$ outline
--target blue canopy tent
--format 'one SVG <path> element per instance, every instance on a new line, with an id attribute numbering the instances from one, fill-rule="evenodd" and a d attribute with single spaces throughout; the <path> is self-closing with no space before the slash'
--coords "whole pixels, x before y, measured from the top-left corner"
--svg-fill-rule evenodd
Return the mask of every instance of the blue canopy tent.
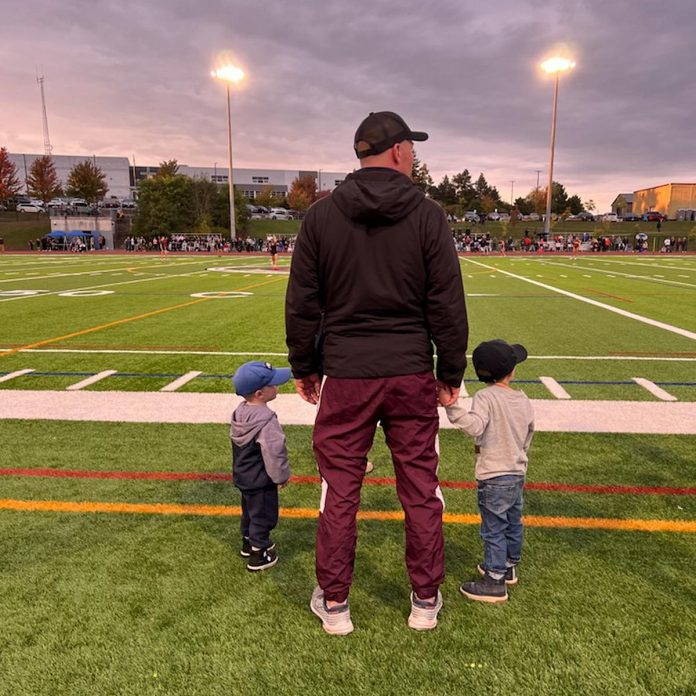
<path id="1" fill-rule="evenodd" d="M 52 230 L 47 236 L 53 239 L 63 239 L 63 248 L 68 249 L 68 241 L 71 239 L 80 238 L 93 237 L 94 232 L 81 230 L 72 230 L 68 231 L 62 230 Z"/>

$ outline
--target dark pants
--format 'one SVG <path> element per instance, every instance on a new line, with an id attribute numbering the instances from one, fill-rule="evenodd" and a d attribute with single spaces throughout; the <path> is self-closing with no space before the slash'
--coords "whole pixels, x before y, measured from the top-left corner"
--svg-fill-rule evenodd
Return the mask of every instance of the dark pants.
<path id="1" fill-rule="evenodd" d="M 279 507 L 277 485 L 270 487 L 248 491 L 242 491 L 242 502 L 241 533 L 243 537 L 248 537 L 253 547 L 264 549 L 271 545 L 270 532 L 276 527 L 278 520 L 278 511 Z"/>
<path id="2" fill-rule="evenodd" d="M 443 502 L 437 475 L 438 458 L 435 446 L 438 423 L 435 379 L 429 372 L 414 375 L 368 379 L 349 379 L 327 378 L 322 389 L 320 406 L 314 430 L 314 449 L 322 481 L 322 495 L 316 545 L 316 569 L 318 582 L 328 600 L 343 602 L 347 597 L 352 583 L 357 535 L 356 519 L 368 453 L 372 445 L 377 423 L 381 422 L 392 457 L 396 478 L 396 490 L 405 514 L 406 564 L 413 590 L 423 599 L 433 597 L 444 580 Z"/>
<path id="3" fill-rule="evenodd" d="M 522 520 L 524 476 L 518 475 L 505 475 L 478 481 L 478 503 L 482 522 L 480 535 L 484 543 L 484 567 L 497 574 L 504 574 L 508 566 L 518 564 L 521 559 L 523 539 L 523 527 Z"/>

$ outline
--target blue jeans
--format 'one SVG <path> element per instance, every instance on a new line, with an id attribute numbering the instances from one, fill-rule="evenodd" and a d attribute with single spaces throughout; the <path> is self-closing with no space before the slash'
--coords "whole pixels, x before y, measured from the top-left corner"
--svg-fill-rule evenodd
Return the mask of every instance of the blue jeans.
<path id="1" fill-rule="evenodd" d="M 520 562 L 523 539 L 523 529 L 522 520 L 524 476 L 518 475 L 504 475 L 484 480 L 478 481 L 478 504 L 482 521 L 480 534 L 484 544 L 484 555 L 483 568 L 495 574 L 504 574 L 507 568 Z"/>

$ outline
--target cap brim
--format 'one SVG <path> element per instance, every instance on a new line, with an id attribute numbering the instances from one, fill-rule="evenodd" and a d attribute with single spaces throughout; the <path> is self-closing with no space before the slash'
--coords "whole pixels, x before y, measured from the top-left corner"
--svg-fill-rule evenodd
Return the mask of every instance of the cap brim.
<path id="1" fill-rule="evenodd" d="M 271 380 L 268 384 L 270 386 L 276 386 L 281 385 L 289 381 L 292 375 L 290 368 L 274 368 L 274 374 Z"/>
<path id="2" fill-rule="evenodd" d="M 528 356 L 528 353 L 525 347 L 520 344 L 514 344 L 510 347 L 512 347 L 515 357 L 516 363 L 520 363 L 526 360 Z"/>
<path id="3" fill-rule="evenodd" d="M 429 137 L 427 133 L 423 132 L 414 132 L 412 131 L 410 135 L 410 140 L 415 141 L 426 141 Z"/>

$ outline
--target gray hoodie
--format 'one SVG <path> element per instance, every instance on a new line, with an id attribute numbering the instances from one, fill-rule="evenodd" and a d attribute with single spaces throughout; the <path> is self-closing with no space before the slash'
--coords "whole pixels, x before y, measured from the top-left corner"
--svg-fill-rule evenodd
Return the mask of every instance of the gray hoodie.
<path id="1" fill-rule="evenodd" d="M 291 474 L 285 440 L 285 436 L 275 413 L 266 404 L 252 405 L 244 401 L 237 408 L 232 415 L 230 434 L 232 442 L 239 447 L 244 447 L 255 441 L 260 445 L 265 470 L 271 480 L 277 484 L 283 484 L 289 479 Z"/>
<path id="2" fill-rule="evenodd" d="M 494 385 L 490 385 L 475 393 L 469 412 L 464 408 L 462 399 L 458 399 L 452 406 L 446 408 L 447 415 L 451 423 L 476 440 L 476 459 L 475 476 L 478 481 L 505 475 L 526 475 L 528 461 L 528 451 L 534 432 L 534 417 L 531 403 L 523 392 Z"/>

